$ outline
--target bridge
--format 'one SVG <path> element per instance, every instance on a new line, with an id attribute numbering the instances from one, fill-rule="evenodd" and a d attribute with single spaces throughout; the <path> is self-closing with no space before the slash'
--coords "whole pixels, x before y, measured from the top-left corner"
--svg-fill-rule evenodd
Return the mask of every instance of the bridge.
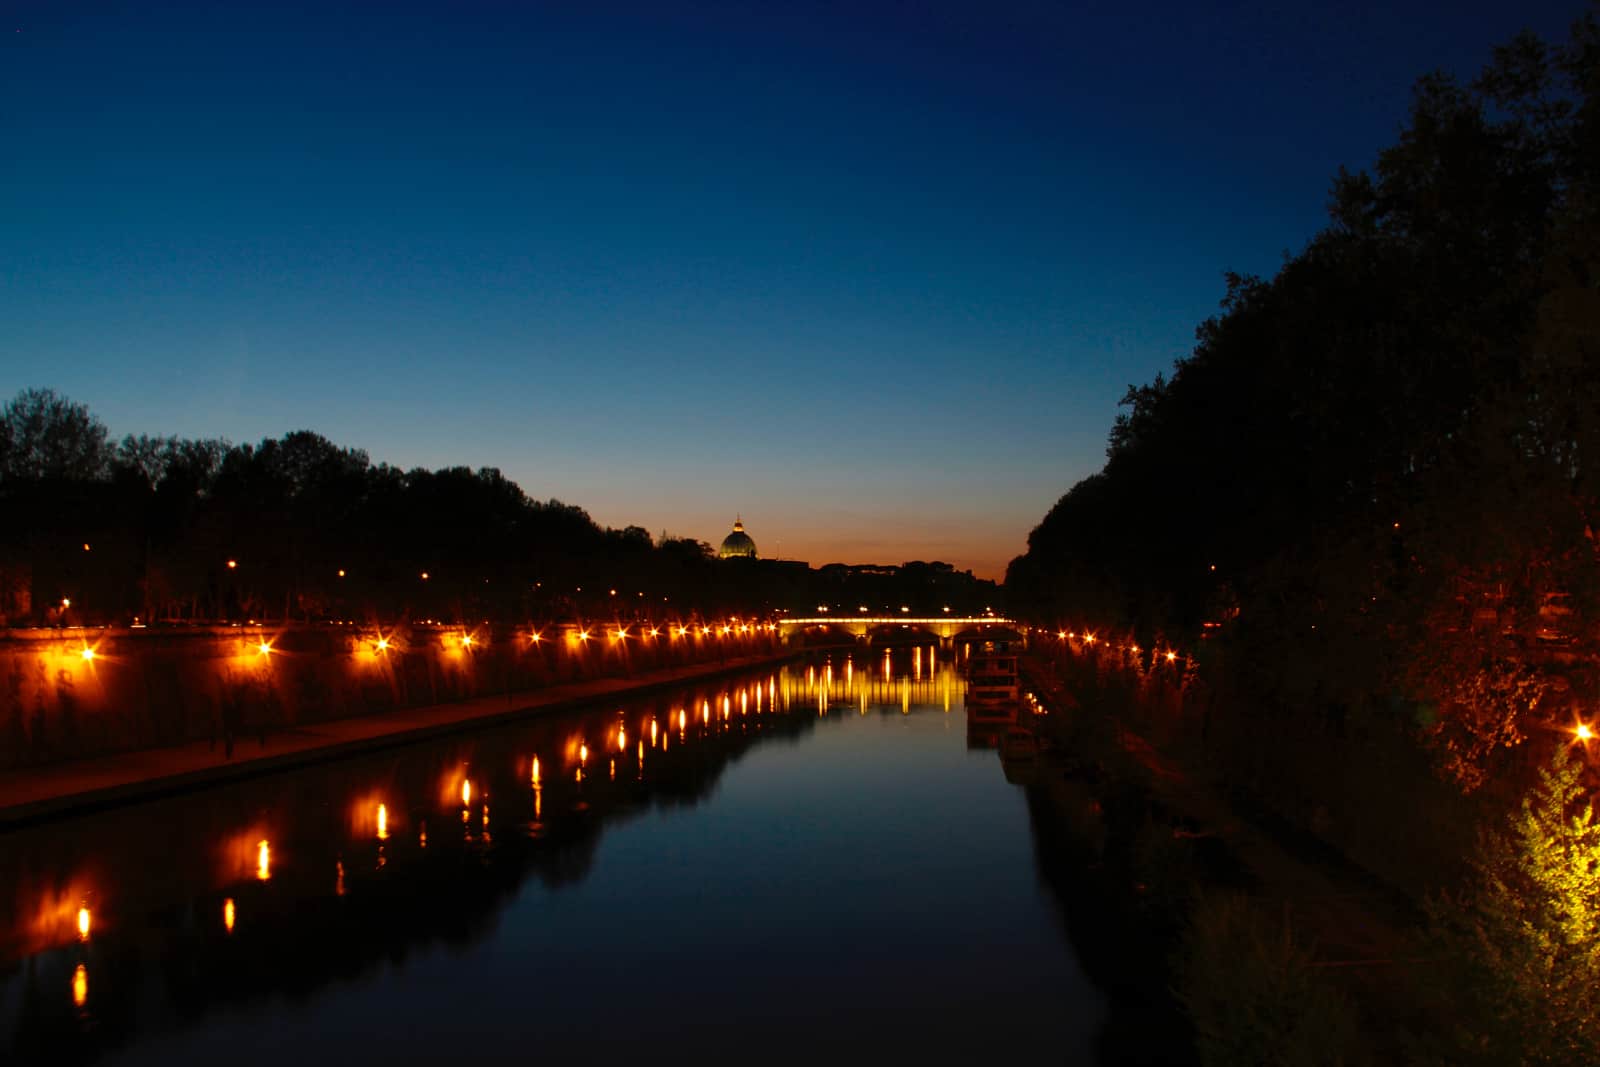
<path id="1" fill-rule="evenodd" d="M 924 617 L 905 614 L 894 615 L 842 614 L 797 618 L 778 619 L 779 634 L 787 641 L 806 631 L 847 633 L 859 640 L 866 641 L 876 634 L 920 633 L 938 639 L 941 645 L 948 646 L 956 637 L 969 634 L 975 638 L 991 628 L 1014 628 L 1013 621 L 1004 617 L 989 615 L 971 617 L 947 615 Z"/>

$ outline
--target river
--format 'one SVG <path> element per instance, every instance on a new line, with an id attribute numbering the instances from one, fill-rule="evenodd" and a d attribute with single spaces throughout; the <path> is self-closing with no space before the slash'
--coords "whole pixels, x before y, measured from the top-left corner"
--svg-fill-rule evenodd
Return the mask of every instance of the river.
<path id="1" fill-rule="evenodd" d="M 1105 1035 L 1113 1005 L 1085 973 L 1069 936 L 1071 906 L 1044 875 L 1034 809 L 991 749 L 969 737 L 959 675 L 934 647 L 832 657 L 314 766 L 0 834 L 0 900 L 14 904 L 0 940 L 0 1061 L 113 1063 L 494 1062 L 502 1059 L 852 1061 L 882 1051 L 915 1063 L 1011 1057 L 1070 1063 L 1119 1062 Z"/>

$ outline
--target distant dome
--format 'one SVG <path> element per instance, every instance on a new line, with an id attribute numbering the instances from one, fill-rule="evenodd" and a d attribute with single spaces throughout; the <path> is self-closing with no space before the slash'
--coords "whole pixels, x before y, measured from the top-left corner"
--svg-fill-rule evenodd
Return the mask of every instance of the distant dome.
<path id="1" fill-rule="evenodd" d="M 717 555 L 720 559 L 738 558 L 756 558 L 757 550 L 753 539 L 746 533 L 741 520 L 737 519 L 731 531 L 722 542 Z"/>

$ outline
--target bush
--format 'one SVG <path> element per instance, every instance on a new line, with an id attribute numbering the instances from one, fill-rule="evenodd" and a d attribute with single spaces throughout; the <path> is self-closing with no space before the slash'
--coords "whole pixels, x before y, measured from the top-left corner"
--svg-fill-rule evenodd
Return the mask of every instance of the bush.
<path id="1" fill-rule="evenodd" d="M 1272 920 L 1247 899 L 1233 894 L 1202 896 L 1194 909 L 1179 963 L 1177 995 L 1195 1027 L 1200 1061 L 1207 1067 L 1239 1067 L 1269 1064 L 1279 1067 L 1328 1067 L 1369 1062 L 1370 1056 L 1362 1049 L 1356 1013 L 1349 1000 L 1315 966 L 1311 949 L 1296 941 L 1286 914 L 1281 924 Z"/>
<path id="2" fill-rule="evenodd" d="M 1442 960 L 1440 1014 L 1452 1021 L 1447 1032 L 1433 1035 L 1429 1058 L 1451 1063 L 1593 1064 L 1600 1055 L 1600 1012 L 1595 1009 L 1600 991 L 1600 827 L 1582 780 L 1583 763 L 1564 745 L 1502 833 L 1484 833 L 1471 863 L 1473 876 L 1465 891 L 1430 902 L 1430 941 Z"/>

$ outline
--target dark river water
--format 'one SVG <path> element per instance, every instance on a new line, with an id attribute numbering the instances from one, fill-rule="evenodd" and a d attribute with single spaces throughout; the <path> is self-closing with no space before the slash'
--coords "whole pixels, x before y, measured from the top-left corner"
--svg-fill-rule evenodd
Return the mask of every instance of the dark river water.
<path id="1" fill-rule="evenodd" d="M 884 1052 L 907 1062 L 954 1062 L 1001 1057 L 1072 1063 L 1115 1062 L 1103 1045 L 1109 1000 L 1084 974 L 1067 932 L 1066 905 L 1046 880 L 1025 791 L 1008 781 L 996 752 L 969 740 L 960 677 L 926 648 L 819 660 L 563 715 L 555 715 L 0 834 L 0 902 L 13 906 L 0 941 L 0 1063 L 287 1064 L 295 1062 L 533 1062 L 553 1055 L 581 1062 L 852 1062 Z"/>

